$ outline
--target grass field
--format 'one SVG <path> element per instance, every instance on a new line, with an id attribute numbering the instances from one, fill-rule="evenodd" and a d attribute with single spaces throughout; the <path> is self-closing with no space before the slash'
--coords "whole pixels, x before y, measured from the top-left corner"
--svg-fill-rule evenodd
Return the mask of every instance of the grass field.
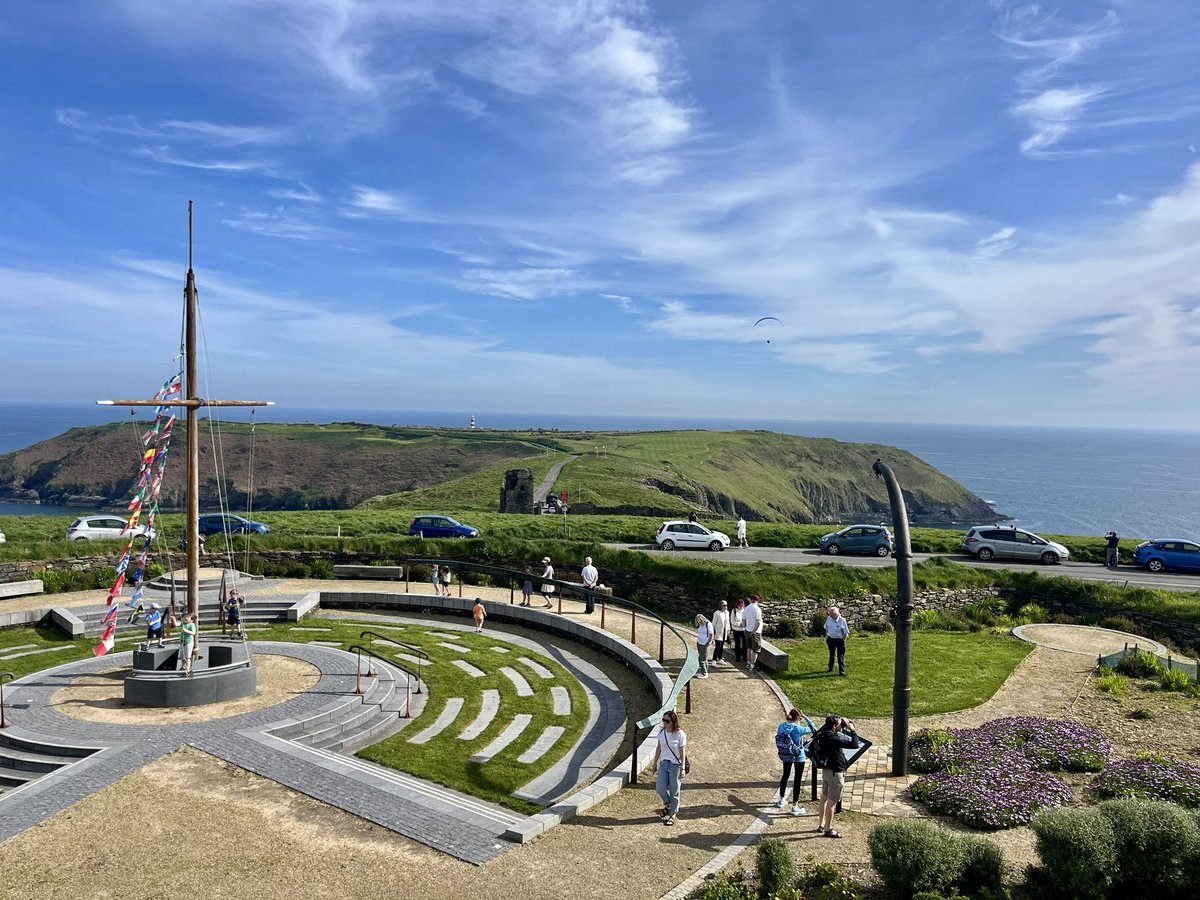
<path id="1" fill-rule="evenodd" d="M 780 640 L 775 643 L 789 653 L 790 669 L 774 678 L 794 704 L 815 720 L 830 713 L 852 717 L 891 716 L 895 653 L 895 634 L 853 634 L 846 644 L 847 677 L 826 674 L 828 651 L 823 639 Z M 984 634 L 915 631 L 913 635 L 911 686 L 912 690 L 911 714 L 915 716 L 950 712 L 977 706 L 992 697 L 1019 663 L 1034 649 L 1032 645 L 1012 637 Z"/>

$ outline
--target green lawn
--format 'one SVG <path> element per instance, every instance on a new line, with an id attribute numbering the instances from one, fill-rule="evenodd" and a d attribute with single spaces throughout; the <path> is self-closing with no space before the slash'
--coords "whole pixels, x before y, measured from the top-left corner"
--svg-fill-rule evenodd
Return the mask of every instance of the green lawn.
<path id="1" fill-rule="evenodd" d="M 895 653 L 895 634 L 854 634 L 847 642 L 847 677 L 826 674 L 828 654 L 824 639 L 779 640 L 775 643 L 789 652 L 790 670 L 774 678 L 793 703 L 815 720 L 831 713 L 853 717 L 891 716 Z M 919 631 L 913 633 L 911 716 L 951 712 L 976 706 L 992 697 L 1023 658 L 1033 649 L 1032 645 L 1012 637 L 978 633 L 954 633 Z"/>

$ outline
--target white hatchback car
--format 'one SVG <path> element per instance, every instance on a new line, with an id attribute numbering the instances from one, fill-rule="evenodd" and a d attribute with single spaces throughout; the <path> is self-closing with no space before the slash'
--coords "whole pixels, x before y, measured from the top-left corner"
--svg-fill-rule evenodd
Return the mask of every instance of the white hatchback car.
<path id="1" fill-rule="evenodd" d="M 721 532 L 708 529 L 704 526 L 694 522 L 682 521 L 668 521 L 661 525 L 656 536 L 656 545 L 663 550 L 708 548 L 713 551 L 722 551 L 731 545 L 729 536 Z"/>
<path id="2" fill-rule="evenodd" d="M 127 526 L 127 520 L 119 517 L 102 515 L 100 516 L 89 516 L 77 518 L 67 529 L 67 539 L 72 541 L 95 540 L 111 540 L 130 536 L 122 533 Z M 148 529 L 144 526 L 139 526 L 132 534 L 144 538 L 148 533 L 151 538 L 155 537 L 154 529 Z"/>

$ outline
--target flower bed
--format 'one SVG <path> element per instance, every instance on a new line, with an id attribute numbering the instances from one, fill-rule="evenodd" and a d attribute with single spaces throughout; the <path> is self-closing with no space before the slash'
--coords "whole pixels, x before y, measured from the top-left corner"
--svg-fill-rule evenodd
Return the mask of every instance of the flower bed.
<path id="1" fill-rule="evenodd" d="M 1050 773 L 1062 771 L 1100 771 L 1112 756 L 1112 745 L 1099 730 L 1078 724 L 1037 717 L 1013 717 L 994 720 L 974 729 L 926 730 L 917 733 L 910 741 L 910 761 L 915 769 L 929 773 L 911 786 L 910 794 L 938 813 L 952 815 L 974 828 L 999 829 L 1027 823 L 1038 809 L 1063 806 L 1072 799 L 1071 788 L 1063 779 Z"/>
<path id="2" fill-rule="evenodd" d="M 1141 798 L 1170 801 L 1189 808 L 1200 808 L 1200 765 L 1158 757 L 1132 760 L 1120 760 L 1110 765 L 1092 784 L 1093 791 L 1101 798 Z"/>

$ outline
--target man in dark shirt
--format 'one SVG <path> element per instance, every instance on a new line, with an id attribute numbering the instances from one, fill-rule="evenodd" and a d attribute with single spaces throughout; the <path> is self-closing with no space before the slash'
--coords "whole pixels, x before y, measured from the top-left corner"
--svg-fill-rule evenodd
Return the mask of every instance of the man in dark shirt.
<path id="1" fill-rule="evenodd" d="M 833 828 L 834 816 L 843 791 L 847 762 L 842 750 L 861 746 L 852 721 L 830 714 L 814 740 L 817 750 L 815 762 L 822 770 L 822 781 L 823 791 L 820 804 L 818 829 L 827 838 L 842 838 L 841 834 Z"/>
<path id="2" fill-rule="evenodd" d="M 1119 535 L 1114 531 L 1110 531 L 1104 535 L 1107 543 L 1106 556 L 1106 565 L 1109 569 L 1118 567 L 1119 548 Z"/>

